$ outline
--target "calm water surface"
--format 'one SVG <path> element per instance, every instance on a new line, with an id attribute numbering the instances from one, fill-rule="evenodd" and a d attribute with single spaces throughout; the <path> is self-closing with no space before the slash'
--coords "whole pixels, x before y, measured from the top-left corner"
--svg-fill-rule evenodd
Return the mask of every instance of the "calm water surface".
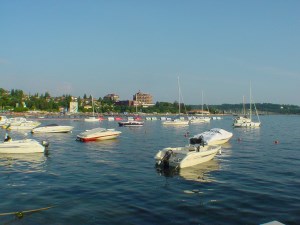
<path id="1" fill-rule="evenodd" d="M 41 121 L 44 125 L 55 122 L 64 125 L 71 125 L 75 127 L 73 133 L 65 134 L 28 134 L 26 137 L 50 141 L 49 154 L 17 155 L 0 155 L 1 186 L 0 199 L 0 224 L 141 224 L 260 224 L 275 220 L 288 224 L 300 224 L 300 116 L 262 116 L 262 127 L 254 129 L 232 128 L 232 117 L 225 117 L 221 120 L 213 120 L 208 124 L 191 125 L 187 127 L 164 127 L 160 121 L 145 121 L 144 127 L 130 128 L 117 126 L 117 122 L 101 121 L 100 126 L 117 129 L 123 132 L 118 139 L 101 142 L 82 143 L 75 141 L 76 135 L 82 131 L 99 126 L 98 123 L 68 120 L 53 121 Z M 229 143 L 223 145 L 222 155 L 218 155 L 211 162 L 179 171 L 160 171 L 155 168 L 154 154 L 161 148 L 171 146 L 184 146 L 188 141 L 184 135 L 187 131 L 193 135 L 215 127 L 219 127 L 233 132 L 234 136 Z M 36 212 L 25 213 L 21 219 L 13 215 L 2 215 L 6 213 L 38 209 L 50 207 Z M 11 136 L 16 139 L 24 137 L 24 133 L 11 132 Z M 1 130 L 0 135 L 4 138 L 5 131 Z M 276 139 L 279 143 L 275 144 Z"/>

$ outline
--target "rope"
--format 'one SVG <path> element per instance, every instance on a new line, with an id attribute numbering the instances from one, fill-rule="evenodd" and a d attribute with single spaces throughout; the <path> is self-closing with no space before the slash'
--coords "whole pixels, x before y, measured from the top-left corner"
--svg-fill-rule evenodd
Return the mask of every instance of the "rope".
<path id="1" fill-rule="evenodd" d="M 55 206 L 48 206 L 50 207 L 39 208 L 37 209 L 27 210 L 16 212 L 0 213 L 0 216 L 14 215 L 18 218 L 20 219 L 21 218 L 25 215 L 23 214 L 30 213 L 38 212 L 42 211 L 47 210 L 54 207 Z"/>

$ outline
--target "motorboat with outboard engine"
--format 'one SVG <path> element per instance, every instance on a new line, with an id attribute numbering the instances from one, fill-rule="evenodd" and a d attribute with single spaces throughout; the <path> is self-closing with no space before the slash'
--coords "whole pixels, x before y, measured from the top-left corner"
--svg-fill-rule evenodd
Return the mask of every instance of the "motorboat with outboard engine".
<path id="1" fill-rule="evenodd" d="M 217 153 L 221 153 L 221 146 L 217 145 L 205 145 L 202 137 L 194 138 L 190 138 L 190 144 L 186 146 L 182 147 L 168 147 L 161 150 L 155 155 L 156 164 L 159 166 L 168 167 L 184 168 L 197 165 L 208 161 L 214 158 Z"/>
<path id="2" fill-rule="evenodd" d="M 7 135 L 4 141 L 5 142 L 0 143 L 0 153 L 18 154 L 25 153 L 44 153 L 47 146 L 48 148 L 49 144 L 46 140 L 41 143 L 33 139 L 13 140 Z"/>

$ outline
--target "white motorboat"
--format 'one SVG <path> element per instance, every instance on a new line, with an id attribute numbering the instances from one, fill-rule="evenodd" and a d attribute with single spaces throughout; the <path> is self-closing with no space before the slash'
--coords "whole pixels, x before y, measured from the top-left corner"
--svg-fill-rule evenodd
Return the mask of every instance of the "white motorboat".
<path id="1" fill-rule="evenodd" d="M 227 142 L 232 138 L 233 134 L 234 133 L 232 133 L 220 128 L 214 128 L 207 131 L 203 132 L 194 136 L 193 138 L 197 139 L 201 137 L 202 138 L 203 138 L 205 144 L 210 145 L 223 144 Z"/>
<path id="2" fill-rule="evenodd" d="M 2 125 L 18 125 L 27 121 L 28 120 L 24 117 L 13 117 L 11 118 L 6 118 L 6 123 Z"/>
<path id="3" fill-rule="evenodd" d="M 144 122 L 143 121 L 139 121 L 129 120 L 127 121 L 122 121 L 118 122 L 119 126 L 122 127 L 127 127 L 131 126 L 129 127 L 135 126 L 133 127 L 142 126 L 144 125 Z"/>
<path id="4" fill-rule="evenodd" d="M 33 133 L 67 133 L 72 131 L 74 127 L 72 126 L 66 126 L 55 124 L 51 124 L 43 126 L 34 128 L 30 131 Z"/>
<path id="5" fill-rule="evenodd" d="M 48 144 L 47 142 L 43 142 L 42 144 L 37 141 L 33 139 L 25 139 L 23 140 L 11 140 L 0 143 L 0 153 L 18 154 L 25 153 L 43 153 Z"/>
<path id="6" fill-rule="evenodd" d="M 101 120 L 97 117 L 92 116 L 90 117 L 84 118 L 84 121 L 87 122 L 98 122 Z"/>
<path id="7" fill-rule="evenodd" d="M 214 158 L 217 153 L 221 153 L 221 145 L 205 145 L 202 138 L 197 139 L 191 138 L 189 146 L 179 147 L 168 147 L 161 150 L 155 155 L 155 159 L 158 166 L 169 167 L 184 168 L 197 165 L 205 162 L 209 161 Z"/>
<path id="8" fill-rule="evenodd" d="M 162 123 L 164 125 L 180 125 L 187 126 L 189 125 L 189 121 L 187 120 L 178 119 L 175 119 L 171 120 L 167 120 Z"/>
<path id="9" fill-rule="evenodd" d="M 97 128 L 93 128 L 95 129 L 88 130 L 81 133 L 77 135 L 77 139 L 76 140 L 84 142 L 95 141 L 107 140 L 116 138 L 123 132 L 117 131 L 115 129 Z"/>
<path id="10" fill-rule="evenodd" d="M 210 122 L 211 118 L 209 117 L 204 117 L 200 116 L 202 117 L 193 116 L 190 120 L 190 123 L 193 124 L 197 124 L 201 123 Z"/>
<path id="11" fill-rule="evenodd" d="M 9 123 L 9 124 L 4 126 L 5 129 L 10 130 L 30 130 L 40 125 L 41 123 L 37 121 L 27 121 L 26 119 L 26 121 L 18 123 Z"/>

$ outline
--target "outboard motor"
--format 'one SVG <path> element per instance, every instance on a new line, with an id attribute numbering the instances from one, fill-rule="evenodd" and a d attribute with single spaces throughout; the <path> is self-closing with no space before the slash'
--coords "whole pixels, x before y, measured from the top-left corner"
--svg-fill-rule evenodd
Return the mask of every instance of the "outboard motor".
<path id="1" fill-rule="evenodd" d="M 48 146 L 49 148 L 49 142 L 47 141 L 42 141 L 42 145 L 47 148 Z"/>
<path id="2" fill-rule="evenodd" d="M 165 154 L 160 162 L 159 166 L 160 165 L 161 165 L 165 168 L 168 168 L 169 166 L 169 160 L 173 152 L 171 151 L 173 150 L 168 150 Z"/>

